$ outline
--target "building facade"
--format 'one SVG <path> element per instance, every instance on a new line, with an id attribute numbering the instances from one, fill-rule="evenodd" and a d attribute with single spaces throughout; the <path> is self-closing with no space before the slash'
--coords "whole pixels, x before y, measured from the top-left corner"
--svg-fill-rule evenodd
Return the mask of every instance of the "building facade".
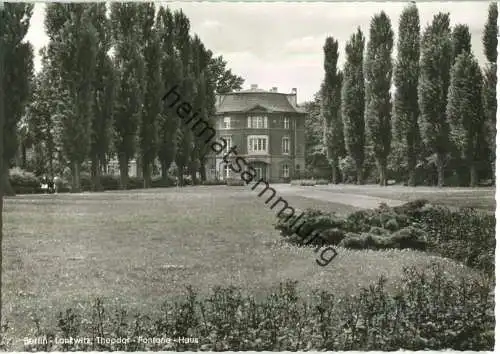
<path id="1" fill-rule="evenodd" d="M 237 155 L 245 160 L 247 166 L 251 166 L 255 172 L 256 176 L 254 180 L 263 179 L 271 183 L 286 182 L 304 170 L 305 164 L 305 111 L 297 105 L 297 90 L 293 88 L 291 93 L 279 93 L 276 87 L 269 91 L 258 89 L 257 85 L 252 85 L 250 90 L 238 91 L 217 96 L 215 123 L 218 138 L 223 138 L 228 142 L 226 150 L 234 146 L 237 154 L 230 155 L 233 160 Z M 207 166 L 207 177 L 211 179 L 218 179 L 241 178 L 241 173 L 235 173 L 223 159 L 225 152 L 210 156 Z"/>

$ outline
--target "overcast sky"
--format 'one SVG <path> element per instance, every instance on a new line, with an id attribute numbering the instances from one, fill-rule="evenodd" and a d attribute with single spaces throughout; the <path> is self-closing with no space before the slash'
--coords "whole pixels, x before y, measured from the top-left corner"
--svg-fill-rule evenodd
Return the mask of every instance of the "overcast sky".
<path id="1" fill-rule="evenodd" d="M 323 54 L 322 47 L 327 36 L 332 36 L 340 42 L 340 65 L 343 67 L 345 44 L 358 25 L 367 36 L 371 16 L 383 10 L 390 18 L 397 38 L 397 30 L 399 17 L 407 2 L 341 3 L 214 3 L 202 2 L 192 3 L 170 2 L 167 4 L 174 9 L 182 8 L 191 21 L 191 32 L 199 35 L 206 47 L 210 49 L 217 55 L 223 55 L 232 71 L 245 79 L 245 89 L 252 84 L 258 84 L 260 88 L 268 89 L 278 87 L 279 92 L 290 92 L 292 87 L 298 88 L 298 102 L 310 100 L 318 90 L 323 77 Z M 461 23 L 469 25 L 472 37 L 472 48 L 481 65 L 485 62 L 481 42 L 482 30 L 487 18 L 488 2 L 475 1 L 473 2 L 440 2 L 418 3 L 422 30 L 432 19 L 433 15 L 441 11 L 450 13 L 452 24 Z M 34 46 L 36 52 L 48 42 L 43 24 L 45 8 L 44 3 L 36 3 L 27 38 Z M 36 69 L 40 69 L 40 61 L 37 56 L 35 64 Z"/>

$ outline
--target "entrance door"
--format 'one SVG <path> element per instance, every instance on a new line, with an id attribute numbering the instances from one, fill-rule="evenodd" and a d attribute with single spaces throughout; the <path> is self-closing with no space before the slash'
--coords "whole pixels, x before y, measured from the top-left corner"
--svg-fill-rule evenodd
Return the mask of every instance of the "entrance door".
<path id="1" fill-rule="evenodd" d="M 255 180 L 257 180 L 257 181 L 261 179 L 263 179 L 264 175 L 263 177 L 263 171 L 262 167 L 254 167 L 255 172 L 256 170 L 256 175 Z"/>
<path id="2" fill-rule="evenodd" d="M 254 170 L 256 174 L 256 175 L 254 178 L 255 181 L 257 181 L 261 179 L 265 181 L 267 181 L 268 178 L 267 173 L 267 165 L 263 163 L 257 162 L 251 165 Z"/>

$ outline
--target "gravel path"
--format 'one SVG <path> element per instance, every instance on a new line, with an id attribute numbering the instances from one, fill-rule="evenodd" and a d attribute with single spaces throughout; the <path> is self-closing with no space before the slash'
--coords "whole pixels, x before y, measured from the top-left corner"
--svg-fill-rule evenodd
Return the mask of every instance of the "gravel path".
<path id="1" fill-rule="evenodd" d="M 329 191 L 325 191 L 323 186 L 314 186 L 310 187 L 298 186 L 292 186 L 288 184 L 274 184 L 273 187 L 277 192 L 280 195 L 284 197 L 289 196 L 296 196 L 348 205 L 359 208 L 369 209 L 378 207 L 380 203 L 385 203 L 391 207 L 401 205 L 405 203 L 405 201 L 376 197 L 368 196 L 360 194 L 356 194 L 346 193 L 345 191 L 336 193 L 333 188 Z M 359 189 L 355 191 L 359 193 Z"/>

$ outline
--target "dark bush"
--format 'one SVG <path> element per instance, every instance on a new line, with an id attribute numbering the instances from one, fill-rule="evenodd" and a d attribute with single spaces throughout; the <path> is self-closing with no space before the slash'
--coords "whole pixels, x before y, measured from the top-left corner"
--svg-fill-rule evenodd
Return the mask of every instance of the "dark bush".
<path id="1" fill-rule="evenodd" d="M 338 244 L 345 238 L 346 234 L 344 230 L 337 228 L 330 228 L 323 230 L 321 233 L 321 239 L 327 244 L 331 244 L 336 245 Z"/>
<path id="2" fill-rule="evenodd" d="M 80 176 L 80 187 L 81 191 L 92 191 L 93 187 L 93 182 L 91 177 L 89 173 L 81 173 Z M 70 185 L 71 187 L 71 183 L 70 181 Z"/>
<path id="3" fill-rule="evenodd" d="M 144 188 L 144 179 L 140 177 L 134 176 L 132 176 L 128 178 L 127 189 L 140 189 Z"/>
<path id="4" fill-rule="evenodd" d="M 390 234 L 389 230 L 379 227 L 374 226 L 370 228 L 369 233 L 376 235 L 385 236 L 389 235 Z"/>
<path id="5" fill-rule="evenodd" d="M 469 266 L 481 269 L 490 274 L 494 273 L 495 265 L 494 261 L 496 244 L 495 235 L 496 220 L 494 215 L 467 208 L 455 211 L 453 211 L 445 207 L 429 205 L 423 207 L 419 213 L 412 219 L 428 234 L 428 240 L 430 245 L 430 249 L 444 256 L 458 260 Z"/>
<path id="6" fill-rule="evenodd" d="M 105 174 L 100 176 L 100 183 L 101 185 L 103 190 L 119 190 L 120 188 L 120 175 L 115 175 Z"/>
<path id="7" fill-rule="evenodd" d="M 288 219 L 286 215 L 279 216 L 279 220 L 275 227 L 282 232 L 283 237 L 288 237 L 297 234 L 297 232 L 300 239 L 304 239 L 312 236 L 314 232 L 321 232 L 330 229 L 338 229 L 343 230 L 343 220 L 335 215 L 335 213 L 331 213 L 325 214 L 317 210 L 307 209 L 298 223 L 294 225 L 296 218 Z M 322 238 L 317 237 L 313 243 L 324 243 Z M 300 230 L 296 230 L 299 226 Z"/>
<path id="8" fill-rule="evenodd" d="M 16 194 L 25 194 L 40 193 L 42 192 L 39 178 L 36 177 L 34 173 L 26 171 L 16 167 L 9 170 L 9 177 L 10 183 L 13 189 Z"/>
<path id="9" fill-rule="evenodd" d="M 161 188 L 172 187 L 176 185 L 176 179 L 171 176 L 167 176 L 166 178 L 158 177 L 156 177 L 152 178 L 152 187 L 155 188 Z"/>
<path id="10" fill-rule="evenodd" d="M 227 186 L 244 186 L 246 182 L 239 178 L 230 178 L 232 179 L 227 179 L 226 182 Z"/>
<path id="11" fill-rule="evenodd" d="M 422 230 L 413 226 L 409 226 L 395 232 L 390 235 L 390 239 L 392 247 L 393 248 L 407 249 L 405 248 L 420 250 L 425 250 L 427 246 L 427 241 L 428 237 L 426 233 Z"/>
<path id="12" fill-rule="evenodd" d="M 222 180 L 206 180 L 208 181 L 204 181 L 200 184 L 208 186 L 213 185 L 226 185 L 226 182 Z"/>
<path id="13" fill-rule="evenodd" d="M 376 351 L 423 350 L 492 351 L 494 346 L 494 285 L 486 280 L 453 279 L 440 266 L 434 266 L 419 271 L 415 268 L 405 269 L 401 285 L 396 291 L 387 291 L 384 278 L 355 294 L 341 295 L 323 291 L 313 291 L 311 296 L 299 296 L 296 281 L 283 283 L 269 295 L 258 300 L 233 287 L 225 288 L 215 287 L 210 295 L 201 297 L 190 287 L 185 297 L 174 302 L 167 302 L 149 313 L 135 314 L 120 308 L 107 307 L 98 298 L 88 311 L 78 307 L 59 313 L 57 326 L 50 324 L 45 328 L 36 320 L 33 337 L 90 338 L 88 343 L 25 345 L 23 351 L 260 351 Z M 156 344 L 136 341 L 139 336 L 145 337 L 198 338 L 198 343 L 184 343 Z M 131 342 L 110 344 L 98 343 L 95 337 L 118 338 L 131 338 Z"/>
<path id="14" fill-rule="evenodd" d="M 446 207 L 433 205 L 424 200 L 417 200 L 392 209 L 385 205 L 381 205 L 378 209 L 357 211 L 344 218 L 340 218 L 334 214 L 324 212 L 317 210 L 306 210 L 301 220 L 302 225 L 297 236 L 296 229 L 297 225 L 293 225 L 294 219 L 287 221 L 285 217 L 279 218 L 275 226 L 287 240 L 293 243 L 306 237 L 314 232 L 326 230 L 331 230 L 332 234 L 328 237 L 316 239 L 314 243 L 338 244 L 345 247 L 358 249 L 369 248 L 377 249 L 384 248 L 406 248 L 420 250 L 428 250 L 464 263 L 469 266 L 483 270 L 489 274 L 493 274 L 494 270 L 495 244 L 495 216 L 470 209 L 465 209 L 454 211 Z"/>

